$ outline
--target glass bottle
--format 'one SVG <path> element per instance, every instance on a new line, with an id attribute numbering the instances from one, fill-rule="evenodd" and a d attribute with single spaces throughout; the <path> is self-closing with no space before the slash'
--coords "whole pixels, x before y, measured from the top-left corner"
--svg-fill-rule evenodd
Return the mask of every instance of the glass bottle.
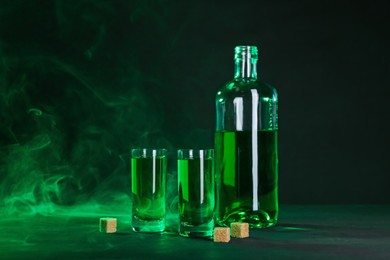
<path id="1" fill-rule="evenodd" d="M 235 51 L 235 72 L 234 79 L 226 83 L 218 92 L 216 96 L 216 123 L 215 146 L 216 208 L 216 221 L 219 225 L 228 226 L 233 222 L 247 222 L 253 228 L 260 228 L 272 226 L 276 224 L 278 217 L 278 119 L 277 111 L 278 99 L 276 89 L 268 84 L 258 80 L 256 67 L 258 58 L 257 46 L 236 46 Z"/>

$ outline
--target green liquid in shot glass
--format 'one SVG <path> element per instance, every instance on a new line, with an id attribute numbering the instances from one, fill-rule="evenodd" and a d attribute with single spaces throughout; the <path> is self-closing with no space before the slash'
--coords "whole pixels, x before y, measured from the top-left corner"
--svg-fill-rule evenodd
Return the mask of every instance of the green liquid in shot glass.
<path id="1" fill-rule="evenodd" d="M 165 228 L 166 204 L 166 177 L 167 159 L 165 155 L 160 157 L 132 158 L 132 212 L 132 225 L 134 231 L 147 232 L 162 232 Z"/>
<path id="2" fill-rule="evenodd" d="M 212 234 L 214 223 L 213 219 L 215 202 L 214 193 L 213 158 L 205 158 L 203 159 L 195 158 L 193 159 L 178 159 L 178 179 L 179 201 L 179 214 L 180 220 L 179 233 L 183 236 L 211 236 Z"/>

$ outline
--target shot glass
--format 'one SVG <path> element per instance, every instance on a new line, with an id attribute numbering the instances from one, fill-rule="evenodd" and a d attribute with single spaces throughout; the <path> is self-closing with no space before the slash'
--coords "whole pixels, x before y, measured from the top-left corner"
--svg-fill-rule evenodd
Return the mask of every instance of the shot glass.
<path id="1" fill-rule="evenodd" d="M 214 221 L 214 209 L 215 205 L 214 188 L 214 173 L 213 166 L 214 152 L 212 149 L 204 150 L 182 149 L 178 151 L 178 182 L 179 204 L 179 235 L 186 237 L 210 237 L 213 235 Z"/>
<path id="2" fill-rule="evenodd" d="M 133 149 L 132 152 L 131 165 L 132 187 L 132 229 L 136 232 L 161 232 L 165 230 L 166 212 L 166 185 L 167 163 L 167 151 L 164 149 Z"/>

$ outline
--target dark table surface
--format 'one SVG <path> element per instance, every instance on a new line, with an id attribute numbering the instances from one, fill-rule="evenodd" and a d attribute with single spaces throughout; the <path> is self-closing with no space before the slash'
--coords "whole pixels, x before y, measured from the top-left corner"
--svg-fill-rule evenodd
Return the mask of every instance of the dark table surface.
<path id="1" fill-rule="evenodd" d="M 281 205 L 279 223 L 276 227 L 265 229 L 251 229 L 249 238 L 241 239 L 233 239 L 228 243 L 215 243 L 210 240 L 192 239 L 179 237 L 173 227 L 163 234 L 135 233 L 130 230 L 130 217 L 126 214 L 107 214 L 107 210 L 76 210 L 72 208 L 59 210 L 45 216 L 40 214 L 15 216 L 5 215 L 0 220 L 0 259 L 114 259 L 122 258 L 126 259 L 187 258 L 238 258 L 249 259 L 268 258 L 272 259 L 285 258 L 331 259 L 335 258 L 344 259 L 390 259 L 390 205 Z M 113 234 L 99 233 L 99 218 L 107 216 L 118 217 L 118 232 Z"/>

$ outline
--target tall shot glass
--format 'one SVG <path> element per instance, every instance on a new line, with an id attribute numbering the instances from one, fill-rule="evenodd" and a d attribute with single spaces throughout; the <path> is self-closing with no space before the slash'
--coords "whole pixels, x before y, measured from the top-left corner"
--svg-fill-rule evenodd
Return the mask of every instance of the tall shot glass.
<path id="1" fill-rule="evenodd" d="M 214 220 L 215 197 L 214 192 L 214 150 L 210 149 L 206 150 L 182 149 L 178 151 L 178 182 L 179 204 L 179 234 L 184 237 L 209 237 L 213 236 Z"/>
<path id="2" fill-rule="evenodd" d="M 167 151 L 164 149 L 133 149 L 132 152 L 131 166 L 132 186 L 132 229 L 137 232 L 161 232 L 165 230 L 166 214 L 166 186 L 167 164 Z"/>

